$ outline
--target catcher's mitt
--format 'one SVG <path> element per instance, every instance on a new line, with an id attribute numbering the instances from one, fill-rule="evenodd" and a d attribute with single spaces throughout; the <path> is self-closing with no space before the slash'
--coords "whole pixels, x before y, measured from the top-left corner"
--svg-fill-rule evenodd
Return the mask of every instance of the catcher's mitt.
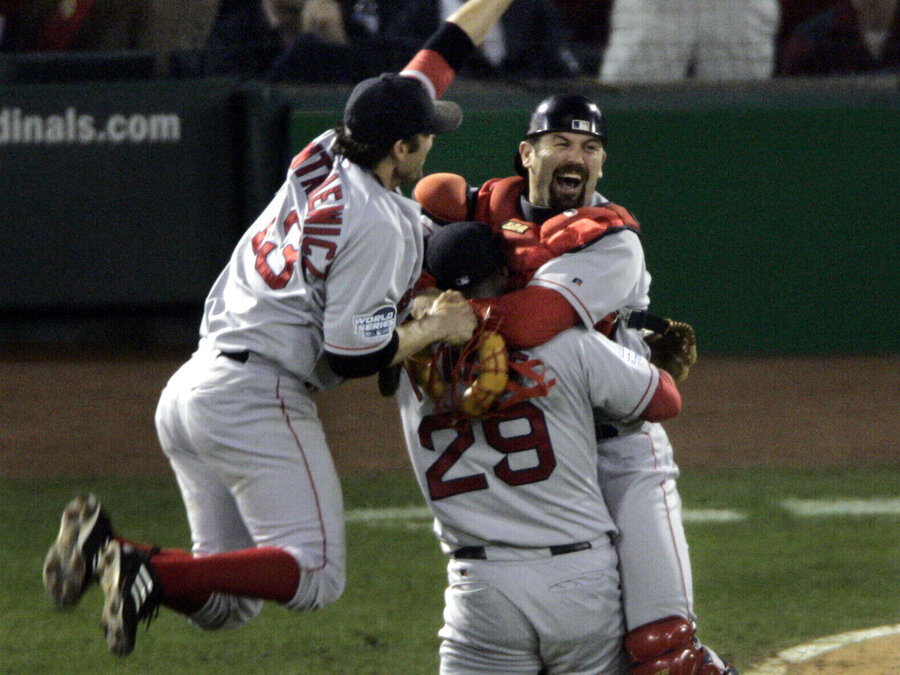
<path id="1" fill-rule="evenodd" d="M 481 335 L 477 345 L 478 362 L 477 364 L 478 372 L 472 384 L 463 392 L 458 405 L 460 410 L 470 417 L 479 417 L 488 411 L 498 396 L 505 391 L 509 379 L 506 343 L 502 336 L 494 332 L 486 332 Z"/>
<path id="2" fill-rule="evenodd" d="M 431 346 L 406 359 L 405 366 L 413 381 L 434 403 L 438 412 L 448 412 L 459 418 L 475 418 L 488 417 L 528 399 L 547 395 L 551 387 L 555 385 L 555 378 L 547 381 L 543 363 L 535 359 L 512 358 L 507 352 L 506 342 L 498 332 L 496 323 L 486 319 L 479 327 L 468 343 L 462 347 L 454 347 L 444 344 Z"/>
<path id="3" fill-rule="evenodd" d="M 427 348 L 407 359 L 406 366 L 416 384 L 436 403 L 439 410 L 452 411 L 471 418 L 481 417 L 488 411 L 499 395 L 505 391 L 509 380 L 508 359 L 505 340 L 498 333 L 482 328 L 461 350 L 442 345 L 435 348 Z"/>
<path id="4" fill-rule="evenodd" d="M 687 379 L 690 369 L 697 361 L 697 350 L 695 333 L 693 327 L 686 323 L 669 320 L 669 325 L 663 333 L 651 333 L 644 338 L 651 350 L 650 362 L 669 373 L 678 384 Z"/>

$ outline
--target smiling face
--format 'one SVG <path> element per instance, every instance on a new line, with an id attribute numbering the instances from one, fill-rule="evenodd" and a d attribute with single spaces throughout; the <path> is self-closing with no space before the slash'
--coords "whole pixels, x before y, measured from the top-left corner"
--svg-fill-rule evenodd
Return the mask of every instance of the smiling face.
<path id="1" fill-rule="evenodd" d="M 587 205 L 601 176 L 606 154 L 600 139 L 590 134 L 564 132 L 549 132 L 530 141 L 523 141 L 519 148 L 522 164 L 528 170 L 529 192 L 528 200 L 537 206 L 549 207 L 558 212 Z"/>

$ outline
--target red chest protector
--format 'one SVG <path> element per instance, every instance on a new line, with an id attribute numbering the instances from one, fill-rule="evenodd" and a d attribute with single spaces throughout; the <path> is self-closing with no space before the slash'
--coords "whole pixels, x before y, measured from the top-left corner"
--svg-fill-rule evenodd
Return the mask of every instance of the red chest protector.
<path id="1" fill-rule="evenodd" d="M 489 309 L 501 322 L 501 332 L 510 344 L 525 347 L 541 344 L 558 332 L 578 322 L 577 316 L 569 303 L 560 296 L 558 304 L 542 294 L 548 289 L 526 285 L 538 268 L 548 260 L 587 245 L 610 233 L 627 229 L 639 233 L 640 229 L 635 219 L 622 207 L 609 203 L 599 207 L 586 207 L 559 214 L 540 225 L 522 220 L 519 211 L 519 201 L 526 188 L 524 179 L 516 177 L 489 180 L 477 190 L 469 186 L 461 175 L 439 172 L 425 177 L 415 186 L 414 197 L 422 206 L 425 213 L 439 222 L 480 221 L 489 224 L 493 230 L 503 236 L 507 263 L 511 270 L 508 291 L 515 291 L 491 301 L 470 300 L 482 315 Z M 615 313 L 598 322 L 597 328 L 608 335 L 614 323 Z"/>
<path id="2" fill-rule="evenodd" d="M 608 234 L 626 229 L 640 233 L 639 225 L 632 215 L 623 207 L 610 203 L 597 207 L 585 207 L 569 210 L 550 218 L 541 225 L 526 221 L 520 217 L 518 208 L 519 200 L 525 189 L 525 180 L 519 177 L 488 180 L 477 192 L 473 213 L 474 219 L 488 224 L 503 236 L 507 264 L 515 278 L 513 287 L 522 287 L 539 267 L 551 259 L 588 245 Z"/>

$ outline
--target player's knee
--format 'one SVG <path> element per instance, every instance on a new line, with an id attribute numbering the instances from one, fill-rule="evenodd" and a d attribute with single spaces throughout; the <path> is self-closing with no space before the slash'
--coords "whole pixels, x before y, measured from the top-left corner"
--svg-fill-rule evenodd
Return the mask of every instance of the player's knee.
<path id="1" fill-rule="evenodd" d="M 335 565 L 330 563 L 315 571 L 302 570 L 297 592 L 292 600 L 284 605 L 290 610 L 300 612 L 318 609 L 334 602 L 342 595 L 346 582 L 345 571 L 343 565 Z"/>
<path id="2" fill-rule="evenodd" d="M 625 640 L 625 649 L 631 666 L 630 675 L 651 675 L 665 671 L 671 675 L 698 675 L 702 664 L 702 653 L 694 641 L 694 630 L 691 622 L 682 617 L 673 616 L 638 627 L 627 634 Z"/>
<path id="3" fill-rule="evenodd" d="M 240 626 L 254 618 L 261 612 L 264 604 L 262 600 L 237 596 L 221 593 L 214 593 L 202 609 L 190 617 L 191 622 L 203 630 L 231 629 Z"/>

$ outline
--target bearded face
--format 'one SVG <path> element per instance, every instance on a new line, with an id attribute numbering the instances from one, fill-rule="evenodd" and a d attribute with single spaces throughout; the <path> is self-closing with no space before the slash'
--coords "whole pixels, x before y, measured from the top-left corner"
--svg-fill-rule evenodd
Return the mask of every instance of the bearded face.
<path id="1" fill-rule="evenodd" d="M 573 163 L 566 163 L 555 170 L 552 174 L 549 189 L 548 205 L 555 211 L 560 212 L 586 205 L 589 174 L 584 166 Z"/>
<path id="2" fill-rule="evenodd" d="M 523 165 L 529 170 L 529 200 L 536 205 L 549 207 L 559 212 L 587 205 L 601 176 L 605 153 L 601 142 L 596 137 L 586 134 L 562 132 L 552 132 L 539 137 L 533 144 L 526 141 L 519 146 Z"/>

